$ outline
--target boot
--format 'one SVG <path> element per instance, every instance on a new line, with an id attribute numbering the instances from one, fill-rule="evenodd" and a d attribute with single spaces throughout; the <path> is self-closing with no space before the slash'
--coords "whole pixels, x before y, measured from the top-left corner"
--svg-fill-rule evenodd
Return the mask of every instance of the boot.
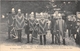
<path id="1" fill-rule="evenodd" d="M 29 34 L 27 34 L 27 43 L 29 43 Z"/>
<path id="2" fill-rule="evenodd" d="M 46 45 L 46 35 L 42 36 L 44 37 L 44 45 Z"/>
<path id="3" fill-rule="evenodd" d="M 65 39 L 63 39 L 63 45 L 67 45 L 65 43 Z"/>
<path id="4" fill-rule="evenodd" d="M 40 45 L 42 45 L 42 35 L 40 35 Z"/>
<path id="5" fill-rule="evenodd" d="M 33 38 L 32 36 L 31 43 L 33 43 Z"/>
<path id="6" fill-rule="evenodd" d="M 52 34 L 52 43 L 50 44 L 54 44 L 54 34 Z"/>

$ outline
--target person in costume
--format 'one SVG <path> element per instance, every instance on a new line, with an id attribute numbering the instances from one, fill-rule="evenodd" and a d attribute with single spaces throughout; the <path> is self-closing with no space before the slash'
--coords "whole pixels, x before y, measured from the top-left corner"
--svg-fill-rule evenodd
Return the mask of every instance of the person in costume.
<path id="1" fill-rule="evenodd" d="M 47 21 L 48 20 L 44 19 L 44 17 L 40 19 L 39 22 L 39 31 L 40 41 L 40 45 L 44 44 L 45 46 L 46 42 L 46 38 L 48 27 Z"/>
<path id="2" fill-rule="evenodd" d="M 10 37 L 12 33 L 12 35 L 13 39 L 15 36 L 14 28 L 15 26 L 15 9 L 13 7 L 11 12 L 9 12 L 8 17 L 8 39 L 12 38 Z"/>
<path id="3" fill-rule="evenodd" d="M 63 44 L 65 45 L 65 37 L 66 33 L 64 32 L 66 32 L 66 28 L 67 26 L 65 22 L 62 18 L 61 14 L 59 12 L 59 16 L 57 20 L 56 21 L 56 25 L 55 23 L 56 29 L 56 34 L 57 32 L 56 37 L 56 43 L 60 44 L 61 43 L 60 40 L 61 39 L 63 40 Z M 60 37 L 61 37 L 61 38 L 60 38 Z"/>
<path id="4" fill-rule="evenodd" d="M 18 34 L 18 42 L 21 42 L 22 31 L 24 27 L 24 15 L 25 14 L 21 13 L 21 9 L 18 9 L 18 12 L 15 18 L 16 19 L 15 24 L 15 28 Z"/>
<path id="5" fill-rule="evenodd" d="M 54 36 L 55 36 L 54 32 L 54 30 L 55 32 L 54 27 L 56 20 L 53 15 L 52 17 L 51 15 L 51 21 L 50 19 L 51 22 L 50 29 L 52 36 L 52 43 L 50 44 L 54 44 L 55 42 L 55 41 L 54 38 L 55 40 Z"/>
<path id="6" fill-rule="evenodd" d="M 25 30 L 25 34 L 27 34 L 27 42 L 25 43 L 29 43 L 29 37 L 30 39 L 29 34 L 29 21 L 27 13 L 26 12 L 25 23 L 25 28 L 24 26 Z"/>
<path id="7" fill-rule="evenodd" d="M 32 12 L 31 11 L 29 22 L 30 32 L 32 35 L 31 39 L 31 43 L 33 43 L 33 36 L 34 32 L 33 34 L 35 27 L 36 24 L 35 23 L 34 13 Z"/>
<path id="8" fill-rule="evenodd" d="M 55 28 L 55 24 L 57 19 L 56 19 L 58 16 L 58 11 L 55 11 L 53 15 L 51 17 L 51 26 L 50 30 L 52 35 L 52 43 L 50 44 L 54 44 L 56 40 L 55 39 L 55 33 L 56 35 Z"/>
<path id="9" fill-rule="evenodd" d="M 71 15 L 68 15 L 67 20 L 67 26 L 68 32 L 68 36 L 71 37 L 71 33 L 72 27 L 72 19 Z"/>
<path id="10" fill-rule="evenodd" d="M 72 22 L 72 27 L 71 31 L 72 29 L 71 34 L 72 36 L 75 40 L 75 36 L 77 33 L 77 27 L 76 16 L 74 14 L 72 17 L 73 21 Z"/>

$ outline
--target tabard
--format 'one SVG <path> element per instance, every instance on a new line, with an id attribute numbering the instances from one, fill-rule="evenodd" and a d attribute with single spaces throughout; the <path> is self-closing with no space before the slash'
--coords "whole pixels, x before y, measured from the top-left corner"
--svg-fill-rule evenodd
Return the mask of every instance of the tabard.
<path id="1" fill-rule="evenodd" d="M 15 26 L 16 24 L 15 28 L 16 26 L 16 30 L 20 30 L 23 29 L 24 25 L 24 15 L 22 14 L 19 15 L 18 13 L 15 18 L 16 18 Z"/>
<path id="2" fill-rule="evenodd" d="M 47 33 L 48 25 L 46 20 L 40 20 L 39 23 L 39 34 L 41 35 L 45 35 Z"/>

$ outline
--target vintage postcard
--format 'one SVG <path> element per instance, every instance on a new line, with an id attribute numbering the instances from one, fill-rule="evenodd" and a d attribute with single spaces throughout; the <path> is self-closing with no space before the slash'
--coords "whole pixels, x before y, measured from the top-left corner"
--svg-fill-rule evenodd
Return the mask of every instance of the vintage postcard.
<path id="1" fill-rule="evenodd" d="M 54 51 L 80 51 L 80 1 L 78 0 L 0 0 L 0 51 L 39 51 L 43 50 L 44 51 L 44 50 L 49 51 L 49 50 Z"/>

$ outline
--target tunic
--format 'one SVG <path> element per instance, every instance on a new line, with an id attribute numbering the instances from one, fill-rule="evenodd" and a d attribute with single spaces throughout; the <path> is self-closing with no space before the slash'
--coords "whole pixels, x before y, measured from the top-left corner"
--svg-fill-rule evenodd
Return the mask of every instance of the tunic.
<path id="1" fill-rule="evenodd" d="M 35 19 L 31 20 L 33 19 L 29 19 L 29 23 L 30 31 L 34 31 L 35 21 Z"/>
<path id="2" fill-rule="evenodd" d="M 37 23 L 35 19 L 31 20 L 33 19 L 30 19 L 29 22 L 30 31 L 33 31 L 29 33 L 32 33 L 32 37 L 37 39 L 38 27 L 39 26 L 35 23 Z"/>
<path id="3" fill-rule="evenodd" d="M 24 15 L 22 14 L 19 15 L 18 13 L 15 18 L 16 19 L 15 26 L 16 24 L 15 28 L 16 26 L 16 30 L 22 30 L 24 26 Z"/>
<path id="4" fill-rule="evenodd" d="M 51 30 L 51 34 L 53 34 L 54 28 L 56 21 L 56 19 L 51 19 L 50 30 Z"/>
<path id="5" fill-rule="evenodd" d="M 25 33 L 28 34 L 29 34 L 29 20 L 27 20 L 29 19 L 25 20 Z"/>
<path id="6" fill-rule="evenodd" d="M 39 27 L 37 23 L 34 27 L 34 30 L 32 34 L 33 38 L 36 38 L 37 40 L 38 35 Z"/>
<path id="7" fill-rule="evenodd" d="M 67 27 L 65 22 L 63 21 L 65 20 L 59 19 L 61 20 L 57 20 L 56 23 L 56 31 L 57 33 L 57 29 L 62 37 L 63 38 L 65 38 L 65 34 L 66 28 Z"/>
<path id="8" fill-rule="evenodd" d="M 77 23 L 76 22 L 72 22 L 72 28 L 71 31 L 72 29 L 71 33 L 73 34 L 76 34 L 77 32 Z"/>
<path id="9" fill-rule="evenodd" d="M 48 26 L 47 21 L 45 20 L 40 20 L 39 23 L 39 34 L 42 35 L 46 35 L 47 34 Z"/>

